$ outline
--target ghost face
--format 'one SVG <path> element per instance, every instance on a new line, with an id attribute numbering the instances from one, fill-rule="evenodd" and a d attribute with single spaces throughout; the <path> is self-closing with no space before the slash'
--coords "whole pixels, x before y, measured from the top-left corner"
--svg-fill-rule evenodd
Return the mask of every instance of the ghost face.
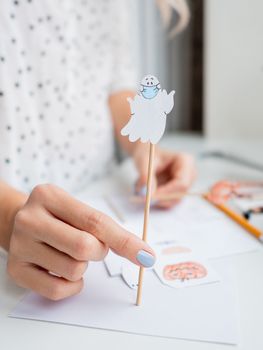
<path id="1" fill-rule="evenodd" d="M 157 78 L 151 75 L 148 75 L 144 77 L 141 82 L 141 90 L 140 88 L 141 94 L 142 96 L 147 99 L 151 99 L 155 97 L 158 93 L 161 87 L 160 88 L 160 84 Z"/>

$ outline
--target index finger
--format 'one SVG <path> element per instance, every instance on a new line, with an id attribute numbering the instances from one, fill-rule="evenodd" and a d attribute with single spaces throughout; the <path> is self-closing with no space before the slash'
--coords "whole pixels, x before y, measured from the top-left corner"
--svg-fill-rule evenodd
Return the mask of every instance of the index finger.
<path id="1" fill-rule="evenodd" d="M 153 265 L 155 261 L 154 251 L 143 241 L 135 235 L 128 231 L 118 224 L 111 218 L 105 214 L 87 205 L 80 201 L 75 199 L 63 190 L 52 185 L 44 199 L 44 205 L 48 211 L 49 211 L 58 218 L 74 227 L 92 234 L 100 241 L 107 245 L 118 254 L 128 259 L 134 263 L 145 267 L 149 267 Z"/>

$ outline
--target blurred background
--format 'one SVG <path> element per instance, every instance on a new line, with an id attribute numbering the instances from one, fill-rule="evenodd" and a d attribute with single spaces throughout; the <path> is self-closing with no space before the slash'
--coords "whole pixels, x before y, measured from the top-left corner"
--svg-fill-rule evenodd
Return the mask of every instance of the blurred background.
<path id="1" fill-rule="evenodd" d="M 149 73 L 157 75 L 165 88 L 176 90 L 176 103 L 173 116 L 169 117 L 168 130 L 192 131 L 203 134 L 209 139 L 263 139 L 263 133 L 263 0 L 188 0 L 187 2 L 191 10 L 191 20 L 186 30 L 170 40 L 163 27 L 158 8 L 153 0 L 133 0 L 134 22 L 132 33 L 140 76 Z M 172 20 L 176 24 L 176 14 Z"/>

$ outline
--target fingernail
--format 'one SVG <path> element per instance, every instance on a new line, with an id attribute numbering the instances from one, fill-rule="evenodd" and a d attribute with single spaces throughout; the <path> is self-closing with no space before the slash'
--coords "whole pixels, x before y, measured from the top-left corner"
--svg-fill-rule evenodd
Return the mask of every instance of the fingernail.
<path id="1" fill-rule="evenodd" d="M 151 254 L 143 250 L 140 250 L 137 255 L 136 258 L 137 260 L 142 266 L 147 267 L 152 267 L 154 265 L 155 261 L 155 257 Z"/>
<path id="2" fill-rule="evenodd" d="M 150 203 L 152 207 L 158 204 L 158 200 L 154 199 L 151 199 L 151 203 Z"/>
<path id="3" fill-rule="evenodd" d="M 144 186 L 142 186 L 138 192 L 138 195 L 143 196 L 141 197 L 145 197 L 147 192 L 147 188 L 145 184 Z"/>

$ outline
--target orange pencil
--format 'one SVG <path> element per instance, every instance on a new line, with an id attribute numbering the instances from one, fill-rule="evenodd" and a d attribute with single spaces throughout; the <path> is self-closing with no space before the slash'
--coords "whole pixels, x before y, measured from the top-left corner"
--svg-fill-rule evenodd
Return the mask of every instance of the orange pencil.
<path id="1" fill-rule="evenodd" d="M 263 233 L 257 228 L 252 225 L 243 217 L 239 214 L 230 209 L 226 206 L 223 204 L 218 204 L 214 203 L 211 201 L 205 196 L 203 197 L 216 207 L 223 212 L 233 220 L 241 226 L 247 231 L 255 237 L 262 243 L 263 243 Z"/>

